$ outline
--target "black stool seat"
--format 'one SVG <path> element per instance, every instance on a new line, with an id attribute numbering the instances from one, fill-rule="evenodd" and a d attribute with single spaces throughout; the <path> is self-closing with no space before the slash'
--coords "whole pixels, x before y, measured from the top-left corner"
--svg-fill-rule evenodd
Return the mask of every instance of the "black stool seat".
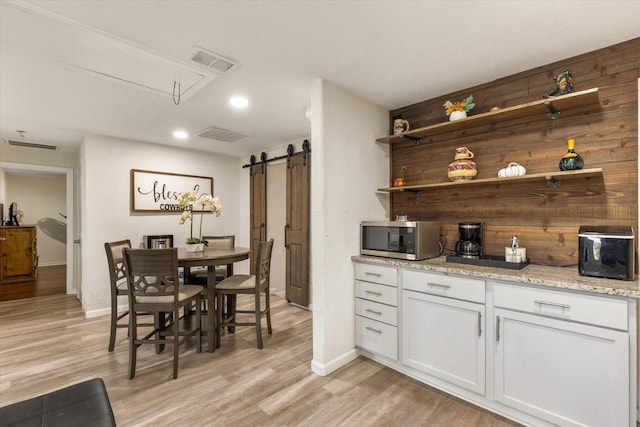
<path id="1" fill-rule="evenodd" d="M 41 427 L 69 427 L 84 426 L 89 427 L 116 426 L 115 420 L 105 387 L 102 379 L 96 378 L 61 389 L 50 393 L 0 408 L 0 426 Z"/>

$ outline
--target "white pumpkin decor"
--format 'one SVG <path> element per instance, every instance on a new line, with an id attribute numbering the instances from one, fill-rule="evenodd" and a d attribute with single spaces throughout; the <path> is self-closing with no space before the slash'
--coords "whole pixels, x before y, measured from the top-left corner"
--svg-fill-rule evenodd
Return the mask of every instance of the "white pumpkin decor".
<path id="1" fill-rule="evenodd" d="M 507 167 L 499 170 L 498 175 L 499 178 L 511 177 L 524 176 L 526 173 L 526 169 L 519 164 L 515 162 L 510 162 Z"/>

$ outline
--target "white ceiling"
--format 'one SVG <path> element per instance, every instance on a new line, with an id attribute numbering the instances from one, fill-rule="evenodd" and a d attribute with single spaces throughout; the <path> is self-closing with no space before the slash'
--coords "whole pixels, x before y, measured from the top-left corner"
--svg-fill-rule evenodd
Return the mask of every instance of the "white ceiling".
<path id="1" fill-rule="evenodd" d="M 242 156 L 310 136 L 310 123 L 304 114 L 310 104 L 310 83 L 321 77 L 389 110 L 590 51 L 640 36 L 640 2 L 636 0 L 476 1 L 388 1 L 384 0 L 338 1 L 308 0 L 289 1 L 121 0 L 38 0 L 0 2 L 0 136 L 5 139 L 20 139 L 15 130 L 25 130 L 27 141 L 59 145 L 61 150 L 75 150 L 87 132 L 224 154 Z M 185 60 L 195 45 L 237 62 L 239 67 L 224 75 L 208 73 Z M 162 93 L 101 77 L 77 67 L 97 69 L 115 64 L 119 70 L 143 79 L 165 79 L 170 87 Z M 231 143 L 196 137 L 176 142 L 170 133 L 179 127 L 193 135 L 211 125 L 250 135 L 240 142 Z M 185 95 L 176 106 L 171 96 L 173 81 L 197 70 L 205 79 L 198 90 Z M 228 107 L 228 97 L 239 93 L 251 99 L 249 108 L 241 112 Z M 140 57 L 158 61 L 157 74 L 138 64 Z M 170 66 L 169 78 L 162 64 Z"/>

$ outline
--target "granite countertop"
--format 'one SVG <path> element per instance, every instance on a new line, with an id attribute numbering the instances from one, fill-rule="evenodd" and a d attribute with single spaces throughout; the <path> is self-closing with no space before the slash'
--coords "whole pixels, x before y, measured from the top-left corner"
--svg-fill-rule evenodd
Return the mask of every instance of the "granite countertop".
<path id="1" fill-rule="evenodd" d="M 637 278 L 632 281 L 588 277 L 579 275 L 577 267 L 556 267 L 530 264 L 520 270 L 515 270 L 447 262 L 445 256 L 421 261 L 412 261 L 370 256 L 359 255 L 351 257 L 353 261 L 438 272 L 448 274 L 456 274 L 486 279 L 501 280 L 555 288 L 575 290 L 593 293 L 627 297 L 640 298 L 640 282 Z"/>

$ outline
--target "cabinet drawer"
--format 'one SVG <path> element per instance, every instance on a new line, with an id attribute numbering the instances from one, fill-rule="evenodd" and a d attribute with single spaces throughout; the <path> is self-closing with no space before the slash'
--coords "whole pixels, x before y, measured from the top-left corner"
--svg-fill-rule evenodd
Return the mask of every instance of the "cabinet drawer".
<path id="1" fill-rule="evenodd" d="M 552 290 L 536 288 L 505 283 L 494 283 L 494 306 L 531 313 L 549 316 L 557 318 L 623 330 L 628 330 L 628 306 L 627 301 L 620 299 Z"/>
<path id="2" fill-rule="evenodd" d="M 398 360 L 398 334 L 397 327 L 391 326 L 384 323 L 368 319 L 357 315 L 355 316 L 356 330 L 356 345 L 362 348 L 381 355 L 390 359 Z"/>
<path id="3" fill-rule="evenodd" d="M 382 285 L 356 280 L 355 287 L 355 293 L 356 297 L 365 299 L 393 306 L 398 306 L 398 291 L 396 287 Z"/>
<path id="4" fill-rule="evenodd" d="M 359 298 L 356 298 L 355 305 L 355 310 L 356 314 L 371 319 L 380 321 L 397 327 L 398 321 L 398 311 L 397 307 L 382 304 Z"/>
<path id="5" fill-rule="evenodd" d="M 355 263 L 355 278 L 359 280 L 383 284 L 391 286 L 397 286 L 398 281 L 397 278 L 397 268 L 369 264 Z"/>
<path id="6" fill-rule="evenodd" d="M 407 290 L 459 299 L 484 304 L 485 302 L 485 284 L 484 280 L 478 279 L 473 279 L 412 270 L 402 270 L 402 287 Z"/>

